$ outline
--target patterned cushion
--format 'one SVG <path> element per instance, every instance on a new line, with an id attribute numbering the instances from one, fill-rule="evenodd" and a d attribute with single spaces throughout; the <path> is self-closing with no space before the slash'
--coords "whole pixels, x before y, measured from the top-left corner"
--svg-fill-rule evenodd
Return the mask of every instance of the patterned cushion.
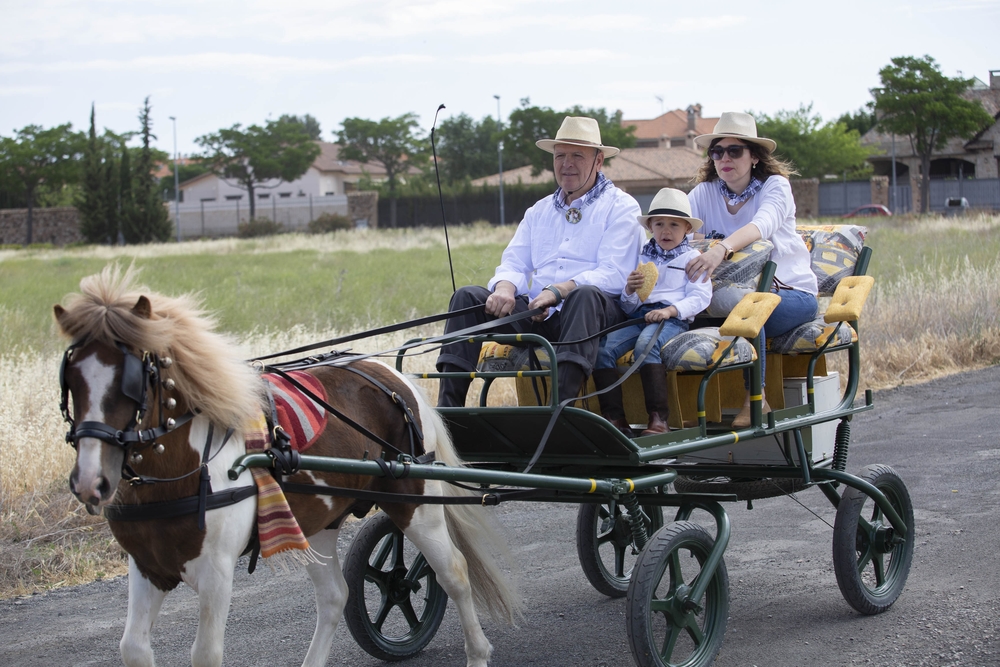
<path id="1" fill-rule="evenodd" d="M 769 353 L 786 354 L 805 354 L 814 352 L 825 343 L 837 328 L 837 324 L 827 324 L 821 315 L 814 320 L 803 324 L 784 334 L 767 339 L 767 349 Z M 850 325 L 844 322 L 836 334 L 836 338 L 830 345 L 847 344 L 858 340 L 857 332 Z"/>
<path id="2" fill-rule="evenodd" d="M 712 297 L 710 305 L 705 312 L 710 318 L 725 318 L 745 294 L 756 290 L 765 263 L 769 260 L 773 245 L 767 240 L 758 240 L 736 252 L 731 260 L 724 260 L 716 269 L 712 276 Z M 707 250 L 712 241 L 706 239 L 691 242 L 692 247 L 702 252 Z"/>
<path id="3" fill-rule="evenodd" d="M 856 225 L 829 225 L 825 226 L 797 226 L 797 230 L 805 242 L 811 256 L 812 269 L 817 277 L 820 296 L 831 296 L 840 280 L 847 276 L 853 275 L 855 265 L 859 254 L 864 244 L 867 228 Z"/>
<path id="4" fill-rule="evenodd" d="M 492 342 L 487 342 L 482 345 L 477 369 L 481 372 L 508 372 L 528 369 L 529 351 L 528 347 L 520 347 Z M 546 349 L 537 346 L 535 353 L 543 369 L 549 369 L 549 360 Z"/>
<path id="5" fill-rule="evenodd" d="M 720 335 L 717 327 L 706 327 L 687 331 L 669 340 L 661 350 L 661 360 L 668 370 L 693 371 L 705 371 L 720 359 L 732 341 L 732 337 Z M 741 337 L 726 356 L 721 365 L 722 367 L 754 360 L 756 356 L 753 346 Z"/>

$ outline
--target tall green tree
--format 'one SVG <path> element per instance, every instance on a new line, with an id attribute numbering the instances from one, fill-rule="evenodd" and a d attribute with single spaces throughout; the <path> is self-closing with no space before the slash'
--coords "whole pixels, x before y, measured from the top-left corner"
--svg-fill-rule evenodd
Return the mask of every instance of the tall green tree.
<path id="1" fill-rule="evenodd" d="M 303 126 L 310 138 L 316 141 L 321 140 L 321 127 L 319 121 L 308 113 L 301 116 L 286 114 L 282 114 L 277 121 L 281 122 L 288 122 L 297 123 Z"/>
<path id="2" fill-rule="evenodd" d="M 397 221 L 396 208 L 399 179 L 412 167 L 424 167 L 429 153 L 429 143 L 418 134 L 418 117 L 412 111 L 395 118 L 386 117 L 379 121 L 356 118 L 348 118 L 343 121 L 341 129 L 337 133 L 337 142 L 341 147 L 339 155 L 344 159 L 355 160 L 363 163 L 374 162 L 381 164 L 386 172 L 386 182 L 390 198 L 390 227 L 396 227 Z"/>
<path id="3" fill-rule="evenodd" d="M 874 110 L 874 104 L 870 102 L 855 111 L 842 114 L 836 121 L 843 124 L 850 130 L 856 130 L 860 136 L 863 136 L 876 125 L 876 116 Z"/>
<path id="4" fill-rule="evenodd" d="M 892 58 L 891 63 L 879 71 L 881 87 L 872 90 L 879 128 L 886 132 L 908 137 L 915 155 L 921 160 L 921 212 L 927 212 L 929 205 L 929 178 L 931 157 L 936 150 L 942 149 L 950 138 L 969 138 L 994 121 L 979 102 L 963 98 L 962 94 L 972 86 L 973 79 L 946 77 L 932 56 L 926 55 L 921 58 L 907 56 Z"/>
<path id="5" fill-rule="evenodd" d="M 131 244 L 157 242 L 163 242 L 170 239 L 173 226 L 169 219 L 168 213 L 158 190 L 158 181 L 154 174 L 158 160 L 151 147 L 151 140 L 157 138 L 152 133 L 151 107 L 147 96 L 139 113 L 141 144 L 131 178 L 122 173 L 122 193 L 128 192 L 130 196 L 128 201 L 123 199 L 120 204 L 121 216 L 121 231 L 125 241 Z M 125 186 L 126 182 L 128 186 L 127 192 Z"/>
<path id="6" fill-rule="evenodd" d="M 599 124 L 602 143 L 620 148 L 635 147 L 634 126 L 622 127 L 623 114 L 620 110 L 609 114 L 605 108 L 586 108 L 578 105 L 562 111 L 556 111 L 550 108 L 531 105 L 529 98 L 522 98 L 520 107 L 511 112 L 507 126 L 504 130 L 504 162 L 514 168 L 531 164 L 536 175 L 543 170 L 552 168 L 551 156 L 537 148 L 535 141 L 544 138 L 554 138 L 565 116 L 584 116 L 594 118 Z"/>
<path id="7" fill-rule="evenodd" d="M 113 243 L 117 236 L 117 229 L 111 229 L 108 210 L 110 203 L 106 201 L 104 159 L 104 144 L 97 134 L 95 118 L 95 106 L 92 104 L 88 136 L 82 159 L 82 188 L 76 206 L 80 216 L 80 232 L 85 239 L 93 243 Z"/>
<path id="8" fill-rule="evenodd" d="M 447 182 L 455 182 L 467 179 L 474 179 L 497 173 L 499 166 L 498 144 L 501 138 L 498 132 L 496 119 L 488 116 L 477 122 L 469 115 L 463 113 L 443 120 L 435 132 L 439 140 L 437 151 L 444 178 Z M 504 159 L 507 164 L 506 154 Z"/>
<path id="9" fill-rule="evenodd" d="M 828 174 L 865 174 L 869 168 L 866 161 L 869 151 L 860 144 L 860 136 L 857 130 L 848 129 L 846 125 L 837 121 L 824 123 L 818 114 L 813 114 L 811 105 L 802 105 L 795 111 L 780 110 L 774 116 L 750 111 L 755 118 L 759 135 L 769 137 L 777 142 L 776 154 L 791 162 L 803 178 L 821 178 Z"/>
<path id="10" fill-rule="evenodd" d="M 76 182 L 80 177 L 79 161 L 85 141 L 82 134 L 73 131 L 68 123 L 47 129 L 37 125 L 29 125 L 17 131 L 15 137 L 0 137 L 0 168 L 5 180 L 15 183 L 22 190 L 27 208 L 26 243 L 33 243 L 33 213 L 40 187 L 44 183 L 52 190 L 64 184 Z"/>
<path id="11" fill-rule="evenodd" d="M 311 138 L 301 123 L 278 120 L 268 120 L 264 127 L 253 124 L 244 130 L 240 124 L 197 138 L 196 143 L 204 148 L 205 152 L 201 157 L 202 162 L 219 177 L 232 182 L 238 187 L 248 192 L 251 220 L 255 215 L 255 190 L 266 187 L 276 187 L 277 183 L 271 186 L 265 185 L 270 181 L 293 181 L 304 175 L 320 153 L 320 147 Z"/>

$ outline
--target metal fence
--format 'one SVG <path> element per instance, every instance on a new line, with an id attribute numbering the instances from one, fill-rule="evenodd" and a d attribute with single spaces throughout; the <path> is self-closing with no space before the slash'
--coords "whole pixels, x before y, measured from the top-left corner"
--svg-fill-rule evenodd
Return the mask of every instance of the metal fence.
<path id="1" fill-rule="evenodd" d="M 961 179 L 957 180 L 931 180 L 929 195 L 930 212 L 946 212 L 951 208 L 946 203 L 949 199 L 966 200 L 969 208 L 974 209 L 983 209 L 1000 210 L 1000 179 Z"/>
<path id="2" fill-rule="evenodd" d="M 862 181 L 820 182 L 819 187 L 819 207 L 818 216 L 823 217 L 833 217 L 842 215 L 851 211 L 858 207 L 871 203 L 871 185 L 869 180 Z"/>
<path id="3" fill-rule="evenodd" d="M 236 200 L 189 202 L 179 204 L 180 238 L 209 238 L 237 235 L 240 224 L 250 220 L 250 210 L 247 200 Z M 281 224 L 284 229 L 290 231 L 306 229 L 311 221 L 325 213 L 348 216 L 348 199 L 346 195 L 283 198 L 273 197 L 256 200 L 255 217 L 259 219 L 267 219 Z M 168 209 L 171 220 L 175 218 L 175 205 L 171 202 Z M 355 220 L 355 226 L 367 226 L 368 220 Z"/>

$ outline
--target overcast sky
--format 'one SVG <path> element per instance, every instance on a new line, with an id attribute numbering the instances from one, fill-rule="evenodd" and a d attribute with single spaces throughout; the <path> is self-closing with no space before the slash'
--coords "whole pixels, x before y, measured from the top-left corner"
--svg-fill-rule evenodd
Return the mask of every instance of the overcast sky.
<path id="1" fill-rule="evenodd" d="M 1000 0 L 874 0 L 725 2 L 645 0 L 281 0 L 229 2 L 206 0 L 0 0 L 0 136 L 33 123 L 47 127 L 67 122 L 86 131 L 92 102 L 96 105 L 97 125 L 119 132 L 137 129 L 137 113 L 144 97 L 150 95 L 158 147 L 172 153 L 174 136 L 170 116 L 176 116 L 177 145 L 182 155 L 197 151 L 195 137 L 238 123 L 250 125 L 284 114 L 311 114 L 320 121 L 326 141 L 347 117 L 378 119 L 414 111 L 428 131 L 438 104 L 447 105 L 440 117 L 465 112 L 477 119 L 497 114 L 497 99 L 503 119 L 526 97 L 532 104 L 561 109 L 577 104 L 623 111 L 626 118 L 652 118 L 662 111 L 700 103 L 706 117 L 730 110 L 756 110 L 771 114 L 809 103 L 826 120 L 865 105 L 881 69 L 893 56 L 930 54 L 947 75 L 976 76 L 988 83 L 990 69 L 1000 69 Z"/>

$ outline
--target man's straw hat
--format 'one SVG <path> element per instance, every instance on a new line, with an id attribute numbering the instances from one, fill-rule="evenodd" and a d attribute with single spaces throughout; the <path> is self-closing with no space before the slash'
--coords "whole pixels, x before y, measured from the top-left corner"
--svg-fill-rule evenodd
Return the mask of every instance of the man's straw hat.
<path id="1" fill-rule="evenodd" d="M 612 157 L 620 152 L 619 148 L 602 145 L 599 126 L 595 119 L 586 117 L 571 117 L 567 116 L 563 121 L 554 139 L 543 139 L 536 141 L 536 146 L 547 152 L 553 153 L 555 144 L 567 144 L 592 148 L 596 148 L 602 152 L 605 158 Z"/>

